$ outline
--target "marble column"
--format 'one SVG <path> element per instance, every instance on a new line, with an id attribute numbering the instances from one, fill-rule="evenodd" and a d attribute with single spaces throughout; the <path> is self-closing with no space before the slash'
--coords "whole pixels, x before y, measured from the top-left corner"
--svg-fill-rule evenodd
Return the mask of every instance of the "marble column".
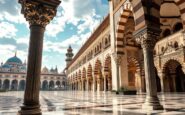
<path id="1" fill-rule="evenodd" d="M 122 55 L 121 54 L 117 54 L 115 51 L 112 55 L 113 55 L 114 60 L 116 64 L 116 74 L 117 72 L 116 79 L 117 82 L 116 91 L 118 91 L 120 88 L 121 83 L 120 85 L 121 82 L 120 79 L 121 81 L 121 69 Z M 117 92 L 117 93 L 118 93 L 119 92 Z"/>
<path id="2" fill-rule="evenodd" d="M 43 39 L 46 25 L 51 21 L 56 14 L 56 9 L 60 3 L 60 1 L 58 0 L 47 1 L 39 0 L 19 0 L 19 2 L 22 6 L 22 10 L 21 10 L 24 15 L 24 16 L 29 23 L 30 27 L 30 40 L 29 44 L 28 63 L 27 68 L 26 87 L 24 97 L 23 107 L 21 105 L 21 109 L 18 113 L 18 115 L 42 115 L 39 102 L 40 78 L 41 66 L 42 57 Z"/>
<path id="3" fill-rule="evenodd" d="M 97 76 L 93 75 L 93 82 L 92 87 L 93 85 L 93 90 L 95 93 L 96 89 L 96 77 Z"/>
<path id="4" fill-rule="evenodd" d="M 143 50 L 144 60 L 145 79 L 146 85 L 146 98 L 145 102 L 142 107 L 146 110 L 158 110 L 163 109 L 163 106 L 161 105 L 157 95 L 157 90 L 156 79 L 154 66 L 153 51 L 155 44 L 156 43 L 161 31 L 157 28 L 151 27 L 146 27 L 134 33 L 137 42 L 141 43 L 141 46 Z"/>
<path id="5" fill-rule="evenodd" d="M 165 91 L 165 85 L 164 81 L 165 77 L 165 74 L 161 72 L 158 72 L 158 75 L 160 79 L 161 87 L 161 93 L 164 93 Z"/>
<path id="6" fill-rule="evenodd" d="M 107 89 L 107 85 L 108 73 L 104 72 L 104 77 L 103 75 L 104 79 L 104 91 L 107 91 L 108 87 Z"/>
<path id="7" fill-rule="evenodd" d="M 86 91 L 89 91 L 89 78 L 87 78 L 86 81 Z"/>

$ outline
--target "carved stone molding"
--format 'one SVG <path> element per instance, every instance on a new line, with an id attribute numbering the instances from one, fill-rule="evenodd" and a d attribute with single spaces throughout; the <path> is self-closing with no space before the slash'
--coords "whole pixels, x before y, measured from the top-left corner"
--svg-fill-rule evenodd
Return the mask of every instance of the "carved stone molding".
<path id="1" fill-rule="evenodd" d="M 120 65 L 122 62 L 122 55 L 120 55 L 115 52 L 113 53 L 112 54 L 113 58 L 116 63 L 116 64 Z"/>
<path id="2" fill-rule="evenodd" d="M 134 35 L 137 43 L 141 44 L 142 48 L 151 49 L 153 49 L 156 43 L 157 42 L 160 35 L 161 30 L 157 28 L 151 27 L 145 27 L 140 30 L 135 32 L 134 31 Z"/>
<path id="3" fill-rule="evenodd" d="M 20 4 L 21 2 L 22 7 L 21 11 L 24 15 L 24 16 L 31 26 L 32 25 L 39 25 L 45 27 L 48 23 L 49 25 L 50 20 L 52 20 L 56 14 L 56 7 L 52 7 L 47 5 L 43 5 L 43 3 L 39 2 L 39 0 L 36 1 L 38 2 L 34 2 L 30 0 L 19 0 Z"/>

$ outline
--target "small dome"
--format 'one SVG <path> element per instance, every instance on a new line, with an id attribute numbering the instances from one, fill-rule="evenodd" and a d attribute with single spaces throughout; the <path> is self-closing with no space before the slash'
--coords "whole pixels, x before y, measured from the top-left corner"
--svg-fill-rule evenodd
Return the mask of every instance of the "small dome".
<path id="1" fill-rule="evenodd" d="M 22 61 L 16 56 L 9 58 L 6 63 L 15 63 L 22 64 Z"/>
<path id="2" fill-rule="evenodd" d="M 42 73 L 48 73 L 49 71 L 47 67 L 45 67 L 42 69 Z"/>
<path id="3" fill-rule="evenodd" d="M 11 66 L 7 64 L 5 64 L 0 67 L 4 68 L 11 68 Z"/>

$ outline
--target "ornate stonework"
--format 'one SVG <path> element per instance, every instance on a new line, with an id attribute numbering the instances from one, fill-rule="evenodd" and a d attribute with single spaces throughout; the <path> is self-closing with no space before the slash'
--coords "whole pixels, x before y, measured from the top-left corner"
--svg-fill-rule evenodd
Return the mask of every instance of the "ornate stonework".
<path id="1" fill-rule="evenodd" d="M 112 54 L 113 57 L 115 62 L 116 62 L 116 64 L 120 65 L 122 61 L 122 55 L 120 55 L 115 52 L 115 53 Z"/>
<path id="2" fill-rule="evenodd" d="M 24 15 L 24 16 L 31 26 L 32 25 L 39 25 L 45 27 L 48 23 L 49 25 L 50 19 L 51 21 L 56 14 L 56 12 L 55 8 L 44 6 L 43 4 L 29 1 L 25 0 L 19 0 L 20 4 L 21 2 L 22 7 L 21 11 Z"/>
<path id="3" fill-rule="evenodd" d="M 151 28 L 146 27 L 141 30 L 134 33 L 134 35 L 137 43 L 138 42 L 140 45 L 141 43 L 142 48 L 151 49 L 153 49 L 155 45 L 158 40 L 158 38 L 160 34 L 160 30 L 156 28 L 153 28 L 149 27 Z"/>

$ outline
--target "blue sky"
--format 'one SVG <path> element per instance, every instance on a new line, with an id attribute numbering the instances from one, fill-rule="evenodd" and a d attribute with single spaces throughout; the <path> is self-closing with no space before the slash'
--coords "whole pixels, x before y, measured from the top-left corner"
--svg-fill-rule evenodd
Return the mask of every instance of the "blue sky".
<path id="1" fill-rule="evenodd" d="M 65 54 L 67 49 L 70 44 L 74 50 L 75 55 L 79 49 L 84 43 L 100 23 L 105 16 L 107 15 L 108 11 L 108 0 L 62 0 L 62 2 L 58 8 L 57 15 L 50 23 L 46 28 L 45 36 L 44 41 L 43 56 L 42 67 L 46 66 L 49 68 L 55 67 L 57 65 L 61 72 L 65 67 Z M 18 4 L 18 0 L 0 0 L 0 50 L 1 48 L 0 55 L 0 62 L 5 62 L 10 57 L 14 56 L 14 52 L 17 51 L 17 56 L 23 60 L 27 60 L 28 45 L 29 39 L 29 26 L 22 14 L 20 14 L 21 8 L 20 4 Z"/>

